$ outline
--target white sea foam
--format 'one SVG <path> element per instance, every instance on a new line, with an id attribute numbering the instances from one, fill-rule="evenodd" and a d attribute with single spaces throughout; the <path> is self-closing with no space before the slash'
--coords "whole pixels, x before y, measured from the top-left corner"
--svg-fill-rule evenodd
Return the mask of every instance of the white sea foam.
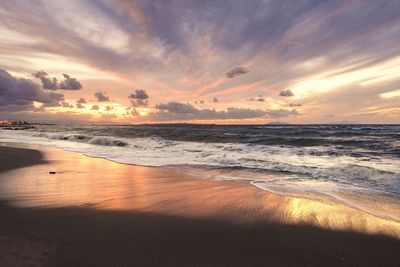
<path id="1" fill-rule="evenodd" d="M 7 142 L 18 142 L 58 147 L 70 151 L 80 152 L 93 157 L 100 157 L 121 163 L 148 166 L 161 166 L 182 165 L 251 170 L 254 174 L 258 173 L 273 172 L 279 178 L 273 179 L 259 179 L 252 176 L 220 176 L 212 178 L 222 180 L 248 180 L 254 186 L 260 189 L 280 194 L 305 197 L 319 195 L 378 216 L 398 220 L 386 214 L 381 214 L 344 197 L 340 191 L 377 195 L 382 193 L 387 194 L 400 194 L 399 160 L 389 158 L 369 159 L 346 156 L 329 156 L 329 153 L 319 153 L 331 149 L 330 147 L 301 147 L 258 145 L 252 145 L 240 143 L 208 143 L 175 141 L 158 138 L 123 138 L 108 136 L 94 136 L 79 132 L 55 132 L 15 131 L 1 130 L 0 135 L 0 141 Z"/>
<path id="2" fill-rule="evenodd" d="M 207 179 L 213 179 L 219 181 L 247 181 L 252 185 L 259 189 L 279 195 L 291 197 L 317 199 L 325 201 L 328 200 L 356 209 L 374 216 L 393 221 L 400 222 L 400 217 L 398 213 L 393 214 L 391 211 L 400 209 L 400 203 L 391 197 L 382 195 L 381 192 L 377 191 L 372 188 L 367 189 L 352 185 L 336 183 L 331 181 L 318 181 L 304 178 L 300 179 L 290 176 L 275 178 L 268 176 L 263 179 L 259 176 L 249 173 L 240 174 L 208 176 Z M 381 210 L 371 206 L 363 197 L 367 196 L 375 198 L 375 203 L 385 203 L 386 210 Z"/>
<path id="3" fill-rule="evenodd" d="M 213 143 L 185 142 L 166 140 L 158 138 L 117 138 L 106 136 L 90 136 L 77 133 L 40 133 L 21 131 L 4 131 L 0 131 L 0 140 L 53 146 L 84 153 L 90 156 L 102 157 L 122 163 L 151 166 L 180 165 L 208 166 L 217 167 L 232 167 L 287 172 L 319 178 L 325 178 L 344 182 L 347 178 L 349 182 L 363 184 L 368 182 L 385 183 L 397 185 L 399 178 L 398 160 L 380 159 L 375 161 L 345 156 L 335 156 L 321 155 L 314 152 L 329 149 L 329 147 L 292 147 L 257 145 L 252 145 L 237 143 Z"/>
<path id="4" fill-rule="evenodd" d="M 387 212 L 382 212 L 376 209 L 370 208 L 366 205 L 361 200 L 358 202 L 352 199 L 348 199 L 343 195 L 343 191 L 347 191 L 348 193 L 354 190 L 352 193 L 361 191 L 359 187 L 351 187 L 342 188 L 336 184 L 305 185 L 276 185 L 267 181 L 253 181 L 249 183 L 260 189 L 273 193 L 281 195 L 296 197 L 307 197 L 312 194 L 311 199 L 320 196 L 324 200 L 328 198 L 333 201 L 343 204 L 347 206 L 364 212 L 381 218 L 390 220 L 400 222 L 400 217 L 394 215 Z M 397 208 L 400 206 L 396 204 Z"/>

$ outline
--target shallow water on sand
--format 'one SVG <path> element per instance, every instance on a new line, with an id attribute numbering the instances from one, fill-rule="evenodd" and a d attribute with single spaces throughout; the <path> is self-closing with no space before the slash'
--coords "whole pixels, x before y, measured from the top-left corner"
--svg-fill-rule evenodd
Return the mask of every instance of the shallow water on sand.
<path id="1" fill-rule="evenodd" d="M 376 233 L 378 232 L 400 237 L 400 224 L 388 218 L 384 219 L 333 201 L 328 198 L 320 198 L 315 200 L 282 196 L 259 190 L 249 184 L 248 172 L 215 169 L 183 168 L 172 167 L 168 168 L 131 166 L 100 159 L 91 158 L 77 153 L 67 152 L 57 149 L 40 147 L 49 163 L 11 171 L 0 174 L 0 198 L 10 201 L 17 206 L 43 207 L 66 206 L 78 206 L 103 209 L 117 209 L 153 212 L 196 217 L 210 216 L 235 222 L 265 220 L 288 223 L 309 223 L 328 228 L 341 229 L 350 229 L 365 232 Z M 263 179 L 274 179 L 272 175 Z M 231 177 L 235 177 L 235 181 L 228 181 Z M 386 207 L 380 203 L 381 210 Z M 52 170 L 56 174 L 49 174 Z"/>
<path id="2" fill-rule="evenodd" d="M 81 127 L 44 126 L 36 129 L 19 131 L 0 130 L 0 140 L 44 145 L 82 153 L 92 157 L 99 157 L 126 164 L 190 170 L 191 176 L 203 179 L 210 179 L 222 181 L 244 181 L 258 189 L 285 196 L 297 197 L 335 202 L 386 219 L 400 222 L 400 160 L 398 147 L 399 125 L 352 126 L 328 125 L 302 126 L 229 126 L 171 125 L 161 126 L 152 125 L 148 126 L 113 126 Z"/>

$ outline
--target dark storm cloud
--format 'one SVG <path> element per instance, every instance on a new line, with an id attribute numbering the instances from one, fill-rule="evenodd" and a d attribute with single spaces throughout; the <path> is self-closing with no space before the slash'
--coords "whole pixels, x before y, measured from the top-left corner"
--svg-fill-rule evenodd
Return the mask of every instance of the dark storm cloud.
<path id="1" fill-rule="evenodd" d="M 109 97 L 104 93 L 102 92 L 96 92 L 94 95 L 97 101 L 99 102 L 103 102 L 110 101 Z"/>
<path id="2" fill-rule="evenodd" d="M 64 80 L 60 82 L 55 78 L 50 78 L 46 72 L 42 70 L 41 70 L 31 74 L 35 77 L 41 80 L 42 85 L 43 89 L 54 90 L 78 90 L 82 88 L 82 86 L 78 80 L 77 82 L 77 79 L 71 77 L 67 74 L 63 74 Z"/>
<path id="3" fill-rule="evenodd" d="M 172 120 L 170 121 L 191 120 L 213 120 L 236 119 L 269 118 L 278 118 L 287 117 L 293 115 L 298 115 L 298 112 L 294 110 L 265 110 L 245 108 L 238 108 L 230 107 L 225 110 L 205 109 L 198 109 L 188 103 L 172 102 L 158 104 L 154 107 L 159 111 L 150 114 L 149 117 L 154 120 L 165 121 Z"/>
<path id="4" fill-rule="evenodd" d="M 140 89 L 136 90 L 134 90 L 136 91 L 128 96 L 128 98 L 131 100 L 132 106 L 137 106 L 135 107 L 143 106 L 147 106 L 149 97 L 145 90 Z"/>
<path id="5" fill-rule="evenodd" d="M 227 72 L 226 75 L 229 78 L 233 78 L 239 75 L 245 74 L 249 72 L 249 70 L 243 67 L 239 66 L 240 67 L 235 67 L 235 68 Z"/>
<path id="6" fill-rule="evenodd" d="M 28 79 L 16 78 L 10 75 L 6 70 L 0 69 L 0 111 L 13 111 L 34 110 L 33 102 L 40 102 L 43 106 L 48 107 L 60 106 L 60 101 L 64 101 L 64 95 L 60 93 L 48 92 L 40 88 L 39 86 Z"/>
<path id="7" fill-rule="evenodd" d="M 291 90 L 287 89 L 288 90 L 284 90 L 279 93 L 279 96 L 287 97 L 291 97 L 294 96 L 293 92 Z"/>

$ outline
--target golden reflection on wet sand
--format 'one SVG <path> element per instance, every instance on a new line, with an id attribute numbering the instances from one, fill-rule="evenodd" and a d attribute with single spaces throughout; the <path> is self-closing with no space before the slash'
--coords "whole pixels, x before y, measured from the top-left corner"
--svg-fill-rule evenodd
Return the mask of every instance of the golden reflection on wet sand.
<path id="1" fill-rule="evenodd" d="M 18 206 L 81 206 L 105 209 L 117 209 L 152 212 L 193 217 L 212 217 L 233 222 L 241 223 L 251 221 L 266 220 L 287 223 L 308 223 L 327 228 L 345 230 L 354 230 L 369 233 L 383 233 L 400 238 L 400 223 L 376 217 L 340 204 L 335 204 L 330 202 L 280 196 L 257 189 L 251 186 L 247 182 L 217 181 L 194 178 L 189 175 L 191 168 L 158 168 L 124 165 L 101 159 L 92 158 L 76 153 L 63 151 L 59 149 L 38 147 L 44 154 L 49 163 L 20 169 L 7 172 L 0 175 L 0 198 L 11 200 Z M 53 170 L 57 174 L 49 174 Z"/>

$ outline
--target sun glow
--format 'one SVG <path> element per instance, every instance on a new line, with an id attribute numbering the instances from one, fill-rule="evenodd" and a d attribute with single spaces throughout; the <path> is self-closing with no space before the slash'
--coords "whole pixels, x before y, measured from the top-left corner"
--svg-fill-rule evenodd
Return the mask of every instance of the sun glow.
<path id="1" fill-rule="evenodd" d="M 317 93 L 325 93 L 350 85 L 366 85 L 376 81 L 388 80 L 394 77 L 394 73 L 398 73 L 398 67 L 400 63 L 400 57 L 396 57 L 381 64 L 353 71 L 344 71 L 349 68 L 348 66 L 344 69 L 338 69 L 321 73 L 310 77 L 291 86 L 290 90 L 294 93 L 296 98 L 305 98 Z"/>
<path id="2" fill-rule="evenodd" d="M 77 77 L 83 80 L 113 80 L 118 81 L 120 78 L 111 73 L 105 72 L 97 69 L 85 64 L 76 61 L 72 61 L 65 57 L 52 54 L 42 53 L 37 53 L 30 55 L 20 55 L 17 62 L 13 55 L 2 55 L 0 59 L 0 64 L 15 66 L 16 67 L 22 63 L 29 67 L 30 69 L 39 70 L 45 70 L 51 76 L 62 76 L 62 73 L 67 73 L 72 76 Z M 26 75 L 30 80 L 32 77 L 30 71 Z M 57 62 L 57 64 L 53 63 Z"/>
<path id="3" fill-rule="evenodd" d="M 45 110 L 54 113 L 73 113 L 79 115 L 90 115 L 93 120 L 104 119 L 109 119 L 116 120 L 125 118 L 130 116 L 126 111 L 130 108 L 118 103 L 94 103 L 92 104 L 84 104 L 82 108 L 77 108 L 76 106 L 68 107 L 49 107 Z M 145 110 L 144 110 L 139 113 L 147 114 Z M 69 103 L 75 103 L 72 101 L 66 101 Z"/>
<path id="4" fill-rule="evenodd" d="M 396 90 L 380 94 L 380 97 L 385 99 L 397 97 L 400 97 L 400 89 L 398 90 Z"/>

